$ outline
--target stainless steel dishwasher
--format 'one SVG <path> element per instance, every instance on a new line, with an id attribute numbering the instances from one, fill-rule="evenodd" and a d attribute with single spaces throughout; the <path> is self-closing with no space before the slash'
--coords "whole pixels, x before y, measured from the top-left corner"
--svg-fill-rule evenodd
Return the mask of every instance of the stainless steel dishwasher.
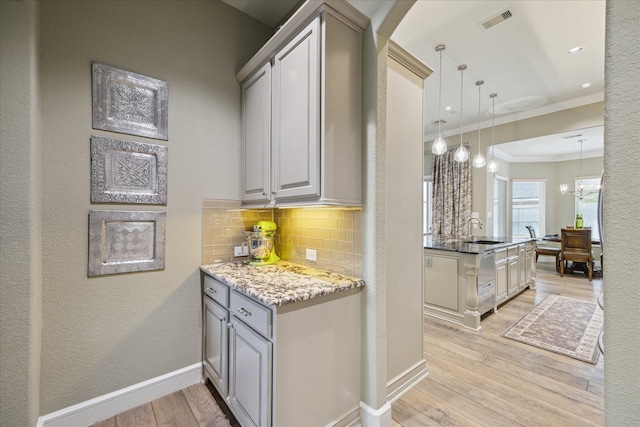
<path id="1" fill-rule="evenodd" d="M 483 314 L 495 308 L 496 300 L 495 277 L 495 252 L 491 250 L 479 254 L 480 258 L 480 264 L 478 270 L 477 283 L 478 305 L 478 313 Z"/>

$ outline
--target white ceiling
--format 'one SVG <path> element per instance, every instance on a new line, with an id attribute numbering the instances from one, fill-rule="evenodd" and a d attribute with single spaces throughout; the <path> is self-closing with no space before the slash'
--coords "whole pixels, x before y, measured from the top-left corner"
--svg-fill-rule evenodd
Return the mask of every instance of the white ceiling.
<path id="1" fill-rule="evenodd" d="M 432 141 L 437 134 L 439 58 L 434 46 L 445 43 L 446 48 L 442 55 L 442 119 L 448 123 L 442 124 L 442 136 L 458 135 L 460 131 L 460 73 L 457 68 L 465 63 L 462 129 L 466 132 L 478 129 L 478 102 L 480 98 L 480 119 L 482 128 L 491 126 L 491 93 L 495 93 L 496 125 L 601 101 L 604 97 L 604 52 L 605 0 L 455 0 L 417 0 L 391 38 L 433 69 L 435 73 L 425 81 L 425 141 Z M 574 146 L 573 158 L 579 157 L 580 143 L 568 143 L 563 134 L 519 142 L 520 147 L 501 144 L 505 156 L 520 157 L 528 151 L 533 153 L 550 152 L 567 159 L 572 155 L 569 146 Z M 298 0 L 222 0 L 272 27 L 297 4 Z M 383 0 L 348 0 L 370 18 L 389 3 Z M 584 152 L 602 150 L 602 128 L 598 131 L 578 130 L 585 135 Z M 507 10 L 511 11 L 512 17 L 488 29 L 479 24 Z M 566 51 L 576 46 L 583 46 L 585 51 L 568 57 Z M 477 80 L 484 80 L 479 98 Z M 588 89 L 581 89 L 580 84 L 591 83 Z M 446 106 L 453 107 L 453 113 L 444 111 Z"/>
<path id="2" fill-rule="evenodd" d="M 603 125 L 589 128 L 552 135 L 547 135 L 540 137 L 517 141 L 496 145 L 495 152 L 496 156 L 510 162 L 554 162 L 570 160 L 579 158 L 582 147 L 583 158 L 603 157 Z"/>

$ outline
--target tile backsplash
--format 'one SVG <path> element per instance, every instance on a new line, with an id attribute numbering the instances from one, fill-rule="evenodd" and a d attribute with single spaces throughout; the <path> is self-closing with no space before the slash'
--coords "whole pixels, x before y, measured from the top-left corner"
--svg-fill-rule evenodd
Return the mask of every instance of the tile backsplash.
<path id="1" fill-rule="evenodd" d="M 256 222 L 262 220 L 274 220 L 278 228 L 276 236 L 276 252 L 281 259 L 326 270 L 357 277 L 362 277 L 362 214 L 360 209 L 330 208 L 257 209 L 241 209 L 239 200 L 217 200 L 205 199 L 203 203 L 202 222 L 202 263 L 206 264 L 246 259 L 246 257 L 233 257 L 233 246 L 240 246 L 246 239 L 245 231 L 250 231 Z M 317 250 L 317 261 L 306 260 L 306 249 Z"/>

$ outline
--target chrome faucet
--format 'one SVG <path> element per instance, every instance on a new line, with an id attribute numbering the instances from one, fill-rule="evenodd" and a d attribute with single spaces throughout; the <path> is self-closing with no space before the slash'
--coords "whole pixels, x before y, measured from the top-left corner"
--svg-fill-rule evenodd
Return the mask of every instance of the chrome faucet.
<path id="1" fill-rule="evenodd" d="M 469 240 L 473 239 L 472 238 L 471 227 L 471 222 L 474 220 L 478 221 L 479 229 L 483 229 L 484 227 L 482 223 L 479 218 L 473 217 L 472 217 L 468 220 L 467 225 L 467 235 Z"/>

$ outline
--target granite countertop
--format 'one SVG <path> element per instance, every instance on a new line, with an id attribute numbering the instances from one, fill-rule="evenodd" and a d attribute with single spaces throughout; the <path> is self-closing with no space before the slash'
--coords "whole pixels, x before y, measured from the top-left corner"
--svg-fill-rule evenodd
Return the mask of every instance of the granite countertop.
<path id="1" fill-rule="evenodd" d="M 464 253 L 478 254 L 517 244 L 535 240 L 534 238 L 510 238 L 491 236 L 473 236 L 473 242 L 462 237 L 456 236 L 424 236 L 424 249 L 430 249 L 452 251 Z M 496 243 L 480 243 L 483 241 L 487 242 L 490 241 Z"/>
<path id="2" fill-rule="evenodd" d="M 354 288 L 363 287 L 365 284 L 363 280 L 347 276 L 281 260 L 274 264 L 265 266 L 252 266 L 247 262 L 234 262 L 204 265 L 200 267 L 201 271 L 210 276 L 269 306 L 281 306 L 287 304 L 310 299 Z"/>

